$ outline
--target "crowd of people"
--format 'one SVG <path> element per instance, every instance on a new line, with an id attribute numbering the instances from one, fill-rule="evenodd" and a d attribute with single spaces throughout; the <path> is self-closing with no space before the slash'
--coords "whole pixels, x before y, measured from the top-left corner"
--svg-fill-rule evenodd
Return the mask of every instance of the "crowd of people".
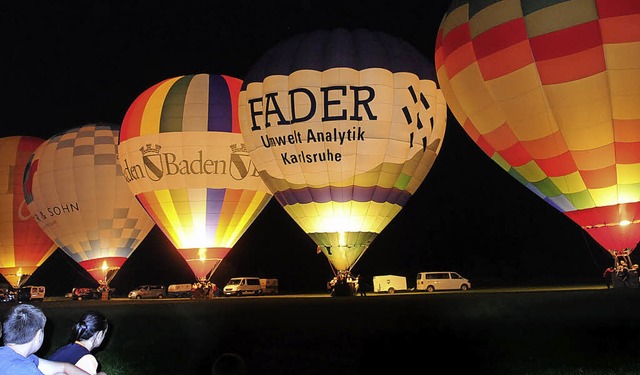
<path id="1" fill-rule="evenodd" d="M 94 311 L 88 311 L 72 327 L 71 336 L 68 344 L 60 348 L 49 357 L 49 360 L 72 363 L 89 373 L 94 374 L 98 373 L 98 362 L 95 356 L 91 352 L 102 344 L 106 336 L 109 326 L 107 318 L 101 313 Z"/>
<path id="2" fill-rule="evenodd" d="M 198 281 L 192 285 L 192 292 L 191 299 L 210 299 L 218 296 L 219 292 L 216 284 L 209 281 Z"/>
<path id="3" fill-rule="evenodd" d="M 615 266 L 611 266 L 604 270 L 603 276 L 606 285 L 608 289 L 612 288 L 621 287 L 627 288 L 632 287 L 638 287 L 640 283 L 639 267 L 638 264 L 629 265 L 627 261 L 628 260 L 616 258 Z"/>
<path id="4" fill-rule="evenodd" d="M 328 286 L 332 297 L 339 296 L 354 296 L 358 295 L 362 296 L 366 296 L 366 286 L 362 280 L 360 275 L 353 277 L 349 271 L 338 271 L 338 272 L 330 282 L 329 280 Z"/>

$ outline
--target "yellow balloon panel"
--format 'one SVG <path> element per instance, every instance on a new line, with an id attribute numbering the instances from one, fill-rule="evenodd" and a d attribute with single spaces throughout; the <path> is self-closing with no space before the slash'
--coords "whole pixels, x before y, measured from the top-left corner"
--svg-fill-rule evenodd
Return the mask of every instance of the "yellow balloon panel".
<path id="1" fill-rule="evenodd" d="M 193 194 L 196 189 L 190 189 L 141 193 L 139 197 L 141 201 L 150 211 L 161 229 L 178 249 L 195 248 L 232 248 L 270 199 L 272 195 L 263 192 L 244 190 L 204 188 L 199 190 L 197 194 Z M 205 199 L 192 199 L 186 202 L 180 202 L 175 198 L 179 196 L 192 197 L 203 194 Z M 167 200 L 161 201 L 163 196 L 173 196 L 173 200 Z"/>

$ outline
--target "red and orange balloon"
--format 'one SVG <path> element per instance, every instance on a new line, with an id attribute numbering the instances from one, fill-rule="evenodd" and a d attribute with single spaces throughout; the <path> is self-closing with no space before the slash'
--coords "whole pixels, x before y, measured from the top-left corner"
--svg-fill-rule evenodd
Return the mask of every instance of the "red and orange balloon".
<path id="1" fill-rule="evenodd" d="M 54 252 L 57 247 L 32 217 L 25 202 L 23 191 L 23 177 L 26 166 L 32 154 L 44 141 L 43 139 L 25 136 L 0 137 L 0 272 L 11 285 L 15 288 L 22 286 L 39 266 Z"/>
<path id="2" fill-rule="evenodd" d="M 529 0 L 491 2 L 455 0 L 441 22 L 436 43 L 436 65 L 438 80 L 451 111 L 468 134 L 487 155 L 521 183 L 583 228 L 611 254 L 631 253 L 640 239 L 640 3 L 636 0 L 600 0 L 553 2 Z"/>

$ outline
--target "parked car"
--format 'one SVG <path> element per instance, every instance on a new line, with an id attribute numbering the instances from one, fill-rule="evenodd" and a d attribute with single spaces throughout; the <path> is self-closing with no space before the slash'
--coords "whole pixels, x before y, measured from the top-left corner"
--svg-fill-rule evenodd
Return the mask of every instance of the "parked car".
<path id="1" fill-rule="evenodd" d="M 471 282 L 457 273 L 449 271 L 443 271 L 439 272 L 420 272 L 417 274 L 416 285 L 416 290 L 425 290 L 428 292 L 432 292 L 438 290 L 467 290 L 471 288 Z"/>
<path id="2" fill-rule="evenodd" d="M 98 293 L 96 289 L 92 288 L 84 287 L 80 288 L 73 288 L 71 294 L 71 299 L 79 301 L 79 300 L 96 299 L 100 299 L 100 293 Z"/>
<path id="3" fill-rule="evenodd" d="M 128 293 L 128 298 L 132 299 L 155 298 L 160 299 L 164 298 L 166 296 L 165 287 L 161 285 L 143 285 L 134 289 Z"/>

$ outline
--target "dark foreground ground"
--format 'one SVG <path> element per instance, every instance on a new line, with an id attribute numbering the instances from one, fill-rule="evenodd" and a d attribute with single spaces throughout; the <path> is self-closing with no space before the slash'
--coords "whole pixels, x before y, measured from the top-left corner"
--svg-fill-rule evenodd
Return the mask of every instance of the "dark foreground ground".
<path id="1" fill-rule="evenodd" d="M 98 357 L 108 375 L 131 374 L 209 374 L 213 359 L 223 352 L 235 352 L 245 357 L 252 374 L 401 374 L 409 373 L 484 374 L 640 374 L 640 349 L 637 344 L 640 328 L 640 289 L 609 290 L 594 287 L 581 289 L 523 290 L 518 291 L 494 290 L 428 294 L 424 293 L 331 298 L 324 295 L 222 298 L 211 300 L 174 300 L 46 301 L 38 303 L 49 318 L 45 346 L 39 354 L 45 356 L 66 341 L 71 324 L 86 310 L 95 309 L 105 313 L 113 325 L 111 336 Z M 3 317 L 11 304 L 1 304 L 0 312 Z"/>

